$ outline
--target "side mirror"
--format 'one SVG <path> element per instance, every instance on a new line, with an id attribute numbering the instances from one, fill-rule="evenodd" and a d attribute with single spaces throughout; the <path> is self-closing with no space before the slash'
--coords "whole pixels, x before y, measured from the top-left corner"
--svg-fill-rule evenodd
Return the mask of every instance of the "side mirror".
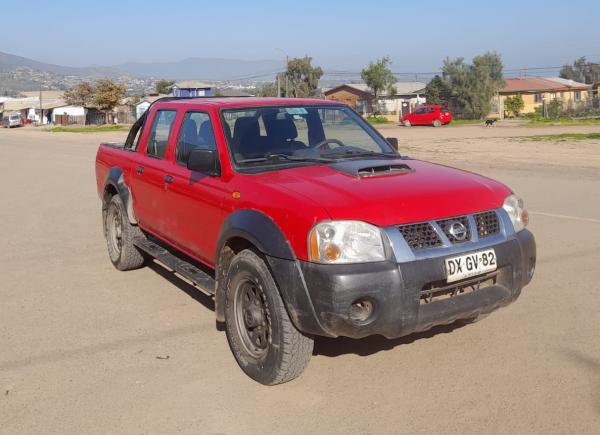
<path id="1" fill-rule="evenodd" d="M 385 139 L 389 144 L 393 148 L 397 151 L 398 151 L 399 144 L 398 143 L 398 139 L 395 137 L 389 137 Z"/>
<path id="2" fill-rule="evenodd" d="M 198 149 L 193 149 L 189 154 L 187 162 L 187 168 L 193 171 L 205 173 L 211 176 L 216 176 L 220 175 L 220 169 L 216 150 Z"/>

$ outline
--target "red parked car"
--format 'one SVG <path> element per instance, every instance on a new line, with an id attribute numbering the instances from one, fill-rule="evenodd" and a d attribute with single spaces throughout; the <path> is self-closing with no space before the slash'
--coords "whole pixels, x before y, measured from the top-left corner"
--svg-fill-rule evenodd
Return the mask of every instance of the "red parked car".
<path id="1" fill-rule="evenodd" d="M 413 125 L 432 125 L 436 127 L 450 123 L 452 120 L 452 114 L 448 109 L 438 105 L 418 106 L 415 111 L 403 116 L 400 121 L 404 126 L 409 127 Z"/>
<path id="2" fill-rule="evenodd" d="M 132 127 L 125 144 L 100 144 L 96 159 L 97 190 L 102 203 L 103 224 L 109 258 L 118 270 L 135 269 L 154 259 L 214 298 L 216 321 L 223 322 L 231 351 L 244 372 L 262 384 L 279 384 L 299 376 L 311 359 L 314 336 L 358 338 L 376 334 L 394 338 L 461 320 L 469 323 L 517 299 L 534 274 L 536 251 L 533 235 L 525 228 L 529 220 L 521 199 L 503 184 L 480 175 L 403 156 L 397 152 L 397 140 L 385 139 L 350 107 L 332 101 L 303 99 L 211 98 L 168 98 L 156 101 Z"/>

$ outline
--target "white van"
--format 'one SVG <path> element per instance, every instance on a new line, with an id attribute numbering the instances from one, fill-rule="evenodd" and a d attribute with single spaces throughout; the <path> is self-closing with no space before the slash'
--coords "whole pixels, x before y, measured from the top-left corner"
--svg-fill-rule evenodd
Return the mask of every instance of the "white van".
<path id="1" fill-rule="evenodd" d="M 5 115 L 2 119 L 2 125 L 4 128 L 8 128 L 21 126 L 23 125 L 21 117 L 19 114 L 12 114 L 8 115 Z"/>

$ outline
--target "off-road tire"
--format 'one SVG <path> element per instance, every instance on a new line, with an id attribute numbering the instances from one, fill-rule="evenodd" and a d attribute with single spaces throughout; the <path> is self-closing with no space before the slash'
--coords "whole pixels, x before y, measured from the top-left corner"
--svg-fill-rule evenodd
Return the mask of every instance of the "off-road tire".
<path id="1" fill-rule="evenodd" d="M 312 354 L 314 342 L 312 338 L 297 330 L 290 319 L 273 278 L 267 265 L 261 256 L 252 250 L 248 249 L 240 252 L 233 258 L 226 277 L 225 314 L 225 329 L 230 348 L 242 370 L 251 378 L 264 385 L 275 385 L 289 381 L 299 376 L 307 366 Z M 252 307 L 258 306 L 261 301 L 259 318 L 251 318 L 255 324 L 263 325 L 261 331 L 268 331 L 265 335 L 264 348 L 255 347 L 250 351 L 252 339 L 247 320 L 248 310 L 242 309 L 248 305 Z M 255 295 L 255 305 L 244 296 L 251 292 Z"/>
<path id="2" fill-rule="evenodd" d="M 433 126 L 436 127 L 436 128 L 441 126 L 442 124 L 440 120 L 439 119 L 435 119 L 433 122 Z"/>
<path id="3" fill-rule="evenodd" d="M 113 195 L 110 200 L 106 211 L 103 217 L 104 231 L 109 257 L 113 265 L 119 270 L 123 271 L 136 269 L 142 267 L 145 262 L 145 256 L 137 249 L 133 243 L 134 238 L 139 237 L 144 237 L 143 233 L 138 227 L 131 224 L 128 219 L 126 210 L 122 201 L 119 195 Z"/>

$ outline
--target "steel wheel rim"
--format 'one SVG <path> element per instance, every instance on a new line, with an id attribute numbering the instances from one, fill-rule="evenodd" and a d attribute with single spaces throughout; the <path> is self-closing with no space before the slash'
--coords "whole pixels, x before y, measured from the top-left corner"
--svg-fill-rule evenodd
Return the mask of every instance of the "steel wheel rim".
<path id="1" fill-rule="evenodd" d="M 234 305 L 236 324 L 243 348 L 252 356 L 258 359 L 266 355 L 271 338 L 270 317 L 265 301 L 265 296 L 260 286 L 252 280 L 247 279 L 240 282 L 237 287 Z"/>
<path id="2" fill-rule="evenodd" d="M 107 229 L 109 246 L 110 246 L 115 254 L 120 255 L 122 247 L 122 221 L 120 211 L 115 207 L 111 207 L 108 214 L 107 219 Z"/>

